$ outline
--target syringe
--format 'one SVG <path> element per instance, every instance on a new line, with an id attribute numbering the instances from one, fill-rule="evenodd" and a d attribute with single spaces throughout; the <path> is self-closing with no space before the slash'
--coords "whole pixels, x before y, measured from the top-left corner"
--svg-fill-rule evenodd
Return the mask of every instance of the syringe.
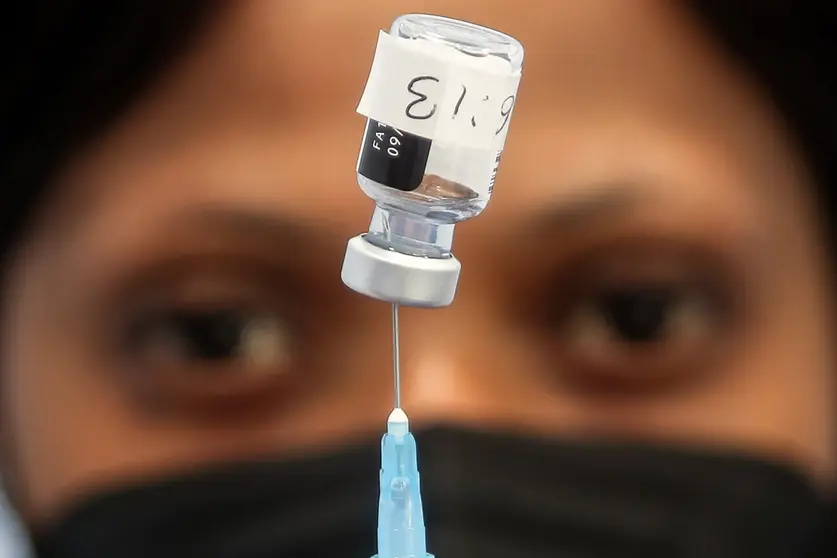
<path id="1" fill-rule="evenodd" d="M 398 307 L 395 303 L 392 308 L 393 324 L 394 380 L 395 406 L 388 418 L 387 430 L 382 439 L 381 450 L 380 489 L 378 521 L 378 558 L 417 558 L 432 557 L 426 550 L 426 538 L 417 459 L 417 448 L 415 439 L 409 429 L 409 421 L 406 413 L 401 409 Z"/>

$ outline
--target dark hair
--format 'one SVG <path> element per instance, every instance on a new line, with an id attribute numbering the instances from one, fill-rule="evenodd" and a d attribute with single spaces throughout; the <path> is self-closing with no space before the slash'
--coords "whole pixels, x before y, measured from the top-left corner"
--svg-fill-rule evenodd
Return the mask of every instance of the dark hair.
<path id="1" fill-rule="evenodd" d="M 763 0 L 759 2 L 743 2 L 739 0 L 686 0 L 689 6 L 704 25 L 726 48 L 736 61 L 760 84 L 783 115 L 786 123 L 807 156 L 807 163 L 817 182 L 818 201 L 821 207 L 825 240 L 833 253 L 837 245 L 832 223 L 837 197 L 834 190 L 837 185 L 837 51 L 837 4 L 816 0 Z"/>
<path id="2" fill-rule="evenodd" d="M 0 33 L 0 49 L 6 61 L 0 66 L 0 198 L 5 222 L 0 237 L 0 253 L 6 258 L 44 194 L 50 178 L 75 153 L 92 140 L 129 107 L 177 55 L 187 47 L 218 6 L 214 0 L 27 0 L 13 3 L 1 19 L 4 27 Z"/>
<path id="3" fill-rule="evenodd" d="M 213 0 L 29 0 L 17 3 L 1 19 L 7 28 L 0 34 L 0 50 L 7 58 L 0 70 L 0 203 L 4 207 L 5 231 L 0 237 L 0 253 L 7 256 L 42 196 L 49 179 L 65 161 L 118 117 L 187 45 L 219 5 Z M 771 95 L 807 153 L 811 167 L 819 179 L 826 224 L 833 211 L 832 185 L 837 183 L 837 113 L 832 106 L 837 87 L 837 8 L 821 0 L 770 0 L 748 3 L 731 0 L 686 0 L 688 6 Z"/>

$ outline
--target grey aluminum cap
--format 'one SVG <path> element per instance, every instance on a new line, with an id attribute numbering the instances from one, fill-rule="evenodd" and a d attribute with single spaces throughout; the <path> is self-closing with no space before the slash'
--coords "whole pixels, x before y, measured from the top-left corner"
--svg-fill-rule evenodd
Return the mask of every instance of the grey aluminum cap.
<path id="1" fill-rule="evenodd" d="M 434 308 L 448 306 L 454 299 L 461 267 L 460 262 L 452 256 L 442 259 L 428 258 L 403 254 L 376 246 L 366 240 L 364 234 L 349 239 L 343 264 L 341 276 L 343 283 L 358 293 L 380 300 L 407 306 Z"/>

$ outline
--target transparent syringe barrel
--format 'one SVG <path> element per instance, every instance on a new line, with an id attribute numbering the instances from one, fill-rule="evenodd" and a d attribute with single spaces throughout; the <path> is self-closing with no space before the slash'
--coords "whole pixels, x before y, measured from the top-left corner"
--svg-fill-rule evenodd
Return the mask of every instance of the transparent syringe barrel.
<path id="1" fill-rule="evenodd" d="M 357 166 L 357 179 L 361 189 L 378 204 L 366 239 L 390 249 L 427 257 L 446 257 L 451 247 L 454 223 L 479 215 L 490 199 L 513 109 L 524 56 L 523 47 L 517 40 L 503 33 L 467 22 L 423 14 L 410 14 L 397 17 L 388 34 L 420 55 L 434 57 L 446 66 L 435 74 L 424 67 L 413 75 L 406 70 L 392 73 L 392 87 L 405 96 L 398 109 L 408 115 L 407 126 L 438 123 L 433 132 L 412 133 L 393 122 L 368 117 Z"/>

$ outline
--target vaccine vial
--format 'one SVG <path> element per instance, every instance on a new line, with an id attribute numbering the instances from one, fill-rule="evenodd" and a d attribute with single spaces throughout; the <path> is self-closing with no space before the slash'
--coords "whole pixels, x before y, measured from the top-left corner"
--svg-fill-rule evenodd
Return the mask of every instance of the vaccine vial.
<path id="1" fill-rule="evenodd" d="M 517 96 L 524 55 L 523 45 L 507 34 L 471 23 L 432 15 L 410 14 L 397 17 L 388 33 L 381 32 L 370 75 L 357 111 L 367 117 L 357 165 L 357 181 L 363 192 L 377 203 L 368 232 L 350 240 L 342 272 L 343 283 L 362 294 L 397 304 L 424 307 L 444 307 L 453 301 L 461 265 L 452 253 L 454 224 L 475 217 L 485 208 L 491 196 Z"/>

